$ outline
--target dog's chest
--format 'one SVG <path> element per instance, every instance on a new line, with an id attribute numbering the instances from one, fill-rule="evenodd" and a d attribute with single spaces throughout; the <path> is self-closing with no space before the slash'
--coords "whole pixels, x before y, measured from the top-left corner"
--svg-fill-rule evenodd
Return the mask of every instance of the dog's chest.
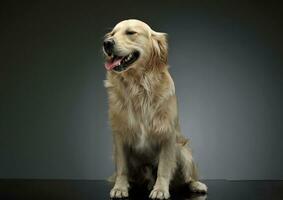
<path id="1" fill-rule="evenodd" d="M 154 108 L 150 100 L 147 96 L 141 96 L 143 97 L 135 98 L 131 99 L 127 105 L 127 117 L 128 125 L 133 131 L 133 133 L 131 133 L 136 135 L 135 140 L 135 145 L 134 145 L 137 150 L 144 150 L 149 149 L 151 145 L 150 138 L 150 134 L 151 130 L 150 129 L 151 125 L 154 115 Z"/>
<path id="2" fill-rule="evenodd" d="M 137 134 L 137 136 L 135 148 L 138 150 L 144 150 L 150 148 L 148 137 L 148 134 L 145 129 L 143 124 L 140 124 L 140 133 Z"/>

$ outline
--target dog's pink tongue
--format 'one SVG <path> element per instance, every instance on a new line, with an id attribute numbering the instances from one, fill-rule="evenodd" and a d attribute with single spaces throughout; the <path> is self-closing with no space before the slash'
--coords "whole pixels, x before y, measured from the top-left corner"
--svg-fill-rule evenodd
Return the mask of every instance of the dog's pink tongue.
<path id="1" fill-rule="evenodd" d="M 114 59 L 106 61 L 105 66 L 106 69 L 109 70 L 110 70 L 119 65 L 120 65 L 120 63 L 122 59 L 121 57 L 120 59 L 116 59 L 112 60 Z"/>

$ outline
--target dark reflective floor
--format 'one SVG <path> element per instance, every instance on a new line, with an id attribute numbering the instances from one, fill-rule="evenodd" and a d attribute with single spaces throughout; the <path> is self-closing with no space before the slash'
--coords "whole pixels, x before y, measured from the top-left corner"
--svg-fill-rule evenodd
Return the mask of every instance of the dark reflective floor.
<path id="1" fill-rule="evenodd" d="M 69 199 L 80 200 L 108 200 L 111 187 L 112 186 L 105 181 L 100 181 L 72 180 L 74 181 L 66 180 L 0 180 L 0 199 L 6 200 L 11 199 L 46 199 L 51 200 L 56 199 L 65 200 Z M 206 199 L 213 200 L 241 200 L 245 199 L 250 200 L 283 200 L 283 181 L 236 181 L 214 180 L 204 181 L 208 186 L 210 192 L 206 195 L 201 195 L 199 196 L 188 193 L 187 190 L 181 189 L 177 191 L 176 190 L 171 192 L 172 200 L 202 200 Z M 148 192 L 140 189 L 131 190 L 129 199 L 137 200 L 148 199 Z"/>

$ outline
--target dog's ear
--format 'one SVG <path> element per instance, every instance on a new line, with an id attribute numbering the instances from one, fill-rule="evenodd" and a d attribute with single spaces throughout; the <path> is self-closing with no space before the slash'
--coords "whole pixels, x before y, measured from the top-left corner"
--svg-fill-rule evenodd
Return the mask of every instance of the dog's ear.
<path id="1" fill-rule="evenodd" d="M 153 65 L 167 65 L 168 59 L 168 51 L 167 34 L 165 33 L 157 32 L 153 31 L 151 35 L 152 37 L 152 53 L 151 60 Z"/>

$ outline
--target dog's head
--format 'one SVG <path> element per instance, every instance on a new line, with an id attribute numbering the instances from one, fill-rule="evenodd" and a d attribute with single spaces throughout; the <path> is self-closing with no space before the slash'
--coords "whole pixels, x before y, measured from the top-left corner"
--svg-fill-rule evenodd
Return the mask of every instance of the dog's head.
<path id="1" fill-rule="evenodd" d="M 159 67 L 163 65 L 167 65 L 167 58 L 168 54 L 166 34 L 158 32 L 152 30 L 148 25 L 141 21 L 133 19 L 129 19 L 131 20 L 126 20 L 119 23 L 114 27 L 112 31 L 106 34 L 103 44 L 103 49 L 106 59 L 105 66 L 107 70 L 111 70 L 120 73 L 124 72 L 131 69 L 134 70 L 142 68 L 148 68 Z"/>

